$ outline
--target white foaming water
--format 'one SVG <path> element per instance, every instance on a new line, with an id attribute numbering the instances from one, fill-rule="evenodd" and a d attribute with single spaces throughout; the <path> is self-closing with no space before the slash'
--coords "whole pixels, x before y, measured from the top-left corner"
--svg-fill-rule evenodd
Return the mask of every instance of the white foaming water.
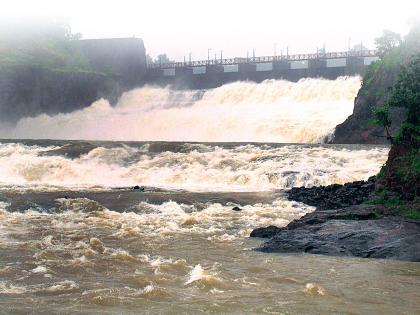
<path id="1" fill-rule="evenodd" d="M 204 270 L 200 264 L 197 264 L 191 271 L 189 275 L 189 279 L 185 282 L 185 286 L 194 283 L 200 283 L 204 285 L 209 285 L 213 286 L 216 284 L 221 283 L 221 280 L 214 275 L 210 274 L 208 271 Z"/>
<path id="2" fill-rule="evenodd" d="M 315 208 L 287 200 L 282 194 L 270 193 L 274 199 L 237 202 L 242 211 L 232 211 L 232 204 L 209 193 L 205 201 L 190 202 L 193 194 L 180 201 L 170 201 L 178 192 L 162 192 L 168 196 L 164 201 L 155 203 L 151 199 L 127 204 L 122 212 L 97 200 L 98 195 L 109 195 L 123 203 L 125 199 L 117 197 L 121 191 L 95 192 L 83 191 L 83 197 L 63 198 L 63 193 L 39 192 L 15 192 L 0 186 L 0 194 L 5 190 L 20 203 L 23 197 L 38 202 L 46 211 L 34 211 L 39 208 L 32 202 L 13 212 L 13 203 L 0 202 L 0 296 L 5 307 L 25 313 L 29 309 L 39 313 L 78 313 L 81 309 L 106 312 L 117 307 L 120 313 L 135 313 L 145 309 L 155 313 L 205 313 L 262 314 L 266 313 L 321 314 L 327 309 L 340 314 L 344 312 L 382 314 L 415 313 L 419 306 L 416 291 L 420 281 L 414 276 L 420 272 L 418 265 L 399 262 L 325 257 L 309 255 L 270 255 L 249 250 L 260 244 L 260 240 L 247 238 L 254 228 L 272 225 L 281 227 Z M 59 147 L 26 146 L 21 144 L 0 144 L 0 172 L 3 183 L 11 183 L 12 178 L 19 178 L 27 188 L 36 185 L 91 185 L 96 182 L 108 185 L 114 180 L 128 180 L 139 173 L 146 180 L 164 185 L 180 185 L 211 190 L 224 185 L 225 189 L 255 189 L 258 181 L 250 180 L 228 185 L 230 178 L 243 174 L 260 179 L 261 189 L 280 186 L 280 177 L 288 177 L 290 183 L 297 180 L 309 185 L 317 181 L 343 181 L 347 176 L 357 179 L 367 177 L 385 159 L 387 148 L 367 146 L 273 145 L 231 145 L 227 146 L 179 144 L 174 152 L 158 151 L 150 143 L 137 147 L 98 147 L 78 158 L 71 159 L 56 155 L 58 151 L 48 151 Z M 265 173 L 273 168 L 283 175 L 272 175 L 264 182 Z M 395 283 L 396 290 L 389 290 L 389 283 Z M 127 192 L 137 196 L 143 193 Z M 378 305 L 384 306 L 376 313 Z"/>
<path id="3" fill-rule="evenodd" d="M 335 126 L 344 120 L 352 111 L 354 98 L 360 87 L 360 77 L 342 77 L 335 80 L 315 79 L 303 79 L 296 83 L 277 80 L 268 80 L 261 83 L 239 82 L 228 84 L 221 87 L 205 91 L 174 91 L 169 88 L 145 87 L 133 90 L 124 94 L 116 106 L 112 107 L 106 100 L 98 100 L 85 109 L 67 114 L 61 114 L 50 116 L 44 114 L 34 118 L 25 118 L 20 120 L 14 129 L 3 131 L 3 137 L 17 138 L 82 139 L 105 140 L 172 141 L 224 142 L 269 142 L 292 143 L 318 143 L 333 133 Z"/>
<path id="4" fill-rule="evenodd" d="M 334 183 L 340 183 L 367 178 L 377 173 L 380 166 L 386 161 L 387 147 L 314 146 L 288 145 L 243 145 L 231 146 L 178 144 L 181 152 L 162 151 L 158 153 L 149 151 L 151 145 L 145 144 L 139 147 L 126 146 L 109 148 L 97 147 L 85 154 L 73 159 L 58 155 L 43 155 L 46 151 L 56 149 L 53 145 L 48 147 L 30 146 L 17 143 L 0 143 L 0 186 L 17 186 L 44 189 L 65 187 L 69 189 L 123 187 L 139 185 L 173 189 L 184 189 L 192 191 L 261 191 L 302 186 L 324 185 Z"/>

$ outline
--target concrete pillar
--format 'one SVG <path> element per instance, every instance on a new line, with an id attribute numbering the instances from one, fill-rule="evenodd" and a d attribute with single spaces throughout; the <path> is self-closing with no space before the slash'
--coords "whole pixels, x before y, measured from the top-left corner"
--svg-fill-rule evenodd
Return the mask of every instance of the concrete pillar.
<path id="1" fill-rule="evenodd" d="M 363 74 L 364 66 L 364 58 L 360 57 L 348 57 L 346 58 L 345 75 L 350 75 Z"/>
<path id="2" fill-rule="evenodd" d="M 245 63 L 243 64 L 238 64 L 237 80 L 253 80 L 257 72 L 256 69 L 256 64 Z"/>
<path id="3" fill-rule="evenodd" d="M 193 69 L 190 67 L 177 67 L 179 68 L 175 68 L 175 76 L 177 77 L 184 76 L 188 76 L 193 74 Z"/>
<path id="4" fill-rule="evenodd" d="M 163 77 L 164 73 L 163 75 L 163 70 L 159 68 L 149 68 L 147 72 L 147 76 L 151 78 L 156 78 Z"/>
<path id="5" fill-rule="evenodd" d="M 238 73 L 245 73 L 256 72 L 256 64 L 246 63 L 242 64 L 238 64 Z"/>
<path id="6" fill-rule="evenodd" d="M 272 64 L 272 71 L 276 71 L 275 72 L 279 71 L 290 70 L 291 66 L 290 62 L 288 61 L 274 61 Z"/>
<path id="7" fill-rule="evenodd" d="M 191 86 L 191 82 L 193 77 L 193 69 L 190 67 L 177 67 L 179 68 L 175 68 L 175 74 L 173 78 L 173 84 L 175 88 L 181 88 L 185 87 L 188 88 Z"/>
<path id="8" fill-rule="evenodd" d="M 323 77 L 327 67 L 327 61 L 324 59 L 311 59 L 313 60 L 308 60 L 308 76 L 311 77 Z"/>
<path id="9" fill-rule="evenodd" d="M 290 75 L 291 69 L 291 63 L 288 61 L 274 61 L 272 64 L 272 74 L 274 78 L 279 79 L 288 79 Z"/>

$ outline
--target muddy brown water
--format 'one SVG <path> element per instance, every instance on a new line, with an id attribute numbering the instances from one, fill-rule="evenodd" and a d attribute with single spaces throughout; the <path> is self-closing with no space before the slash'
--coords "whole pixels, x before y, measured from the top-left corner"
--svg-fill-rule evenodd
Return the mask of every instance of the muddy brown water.
<path id="1" fill-rule="evenodd" d="M 420 264 L 396 261 L 308 255 L 265 254 L 254 250 L 262 240 L 248 238 L 253 228 L 272 224 L 282 226 L 314 208 L 286 200 L 283 191 L 290 186 L 324 184 L 366 178 L 376 173 L 386 158 L 388 147 L 369 146 L 274 145 L 266 144 L 187 144 L 105 143 L 29 142 L 3 141 L 0 147 L 0 314 L 204 314 L 208 313 L 259 314 L 420 314 Z M 144 191 L 130 189 L 135 184 L 146 187 Z M 233 206 L 239 206 L 243 211 L 232 211 Z"/>

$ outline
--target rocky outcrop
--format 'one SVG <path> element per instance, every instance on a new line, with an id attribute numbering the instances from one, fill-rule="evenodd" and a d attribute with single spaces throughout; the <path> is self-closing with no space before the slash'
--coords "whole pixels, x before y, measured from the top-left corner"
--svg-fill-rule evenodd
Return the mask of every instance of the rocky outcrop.
<path id="1" fill-rule="evenodd" d="M 373 116 L 373 107 L 384 104 L 389 98 L 391 90 L 397 79 L 400 69 L 397 67 L 376 67 L 372 65 L 364 76 L 362 86 L 355 100 L 353 113 L 342 123 L 336 127 L 332 143 L 341 144 L 390 144 L 384 133 L 384 128 L 377 126 L 372 122 Z M 390 116 L 392 123 L 390 130 L 391 134 L 395 134 L 399 129 L 405 117 L 405 109 L 392 107 L 390 110 Z"/>
<path id="2" fill-rule="evenodd" d="M 103 74 L 93 72 L 77 71 L 57 71 L 39 67 L 27 66 L 15 66 L 4 69 L 0 72 L 0 120 L 12 122 L 17 120 L 22 117 L 38 115 L 43 113 L 50 114 L 55 114 L 61 112 L 70 112 L 88 106 L 99 98 L 104 97 L 112 101 L 117 99 L 121 92 L 118 84 L 109 77 Z"/>
<path id="3" fill-rule="evenodd" d="M 321 210 L 326 209 L 337 209 L 353 205 L 356 205 L 361 203 L 368 198 L 369 194 L 375 189 L 375 177 L 371 177 L 368 181 L 358 181 L 344 184 L 344 185 L 335 184 L 327 186 L 320 186 L 307 188 L 303 187 L 295 187 L 288 191 L 288 199 L 291 200 L 302 202 L 309 205 L 314 206 Z"/>
<path id="4" fill-rule="evenodd" d="M 403 143 L 397 143 L 392 146 L 388 156 L 388 159 L 378 180 L 376 188 L 377 192 L 387 197 L 388 199 L 397 197 L 402 200 L 412 201 L 420 195 L 420 172 L 419 168 L 420 164 L 420 150 L 419 145 L 410 145 Z"/>
<path id="5" fill-rule="evenodd" d="M 0 63 L 0 121 L 15 122 L 21 117 L 34 116 L 44 113 L 49 114 L 65 113 L 86 107 L 100 98 L 107 98 L 111 103 L 115 103 L 123 92 L 144 84 L 143 78 L 146 72 L 146 58 L 144 45 L 142 40 L 137 38 L 117 38 L 115 39 L 93 39 L 72 41 L 71 54 L 76 55 L 75 59 L 86 60 L 86 64 L 82 61 L 72 66 L 65 62 L 61 64 L 53 64 L 28 61 L 11 63 L 4 62 Z"/>
<path id="6" fill-rule="evenodd" d="M 267 226 L 269 227 L 264 227 L 255 229 L 251 232 L 250 237 L 266 238 L 270 238 L 272 237 L 282 230 L 282 229 L 275 226 Z"/>
<path id="7" fill-rule="evenodd" d="M 376 206 L 355 206 L 344 209 L 333 211 L 318 211 L 305 215 L 302 219 L 292 222 L 286 227 L 275 230 L 271 229 L 274 233 L 265 237 L 272 237 L 269 241 L 263 244 L 258 250 L 265 252 L 296 253 L 307 253 L 340 256 L 353 256 L 367 258 L 386 258 L 411 261 L 420 261 L 420 222 L 404 218 L 392 216 L 374 219 L 382 210 Z"/>
<path id="8" fill-rule="evenodd" d="M 375 188 L 374 178 L 370 178 L 367 182 L 362 181 L 340 185 L 334 185 L 309 188 L 294 188 L 288 192 L 288 199 L 306 203 L 310 205 L 317 206 L 317 210 L 289 223 L 286 227 L 271 226 L 264 228 L 258 228 L 251 232 L 251 237 L 269 238 L 269 240 L 261 245 L 257 250 L 265 252 L 294 253 L 308 253 L 341 256 L 352 256 L 370 258 L 387 258 L 411 261 L 420 261 L 420 221 L 406 218 L 397 215 L 393 209 L 382 205 L 371 205 L 361 204 Z M 352 204 L 351 206 L 343 207 Z"/>

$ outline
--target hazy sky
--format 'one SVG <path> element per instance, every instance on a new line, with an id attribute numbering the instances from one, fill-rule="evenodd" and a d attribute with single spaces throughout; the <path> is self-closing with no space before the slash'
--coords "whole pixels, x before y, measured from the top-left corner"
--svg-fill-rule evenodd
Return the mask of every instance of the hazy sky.
<path id="1" fill-rule="evenodd" d="M 67 18 L 74 32 L 81 32 L 84 38 L 117 37 L 140 37 L 144 39 L 147 52 L 153 56 L 165 51 L 172 59 L 181 60 L 191 52 L 193 59 L 207 59 L 207 49 L 211 48 L 212 57 L 222 49 L 224 57 L 245 56 L 248 50 L 252 55 L 252 49 L 256 48 L 256 55 L 272 55 L 277 42 L 277 54 L 289 47 L 289 53 L 313 52 L 325 42 L 327 51 L 341 51 L 347 49 L 349 37 L 352 45 L 362 42 L 366 46 L 373 48 L 373 40 L 386 28 L 405 34 L 408 29 L 410 21 L 420 17 L 420 0 L 379 1 L 355 0 L 347 1 L 331 0 L 290 0 L 286 1 L 274 0 L 194 0 L 160 0 L 145 1 L 120 0 L 116 1 L 94 0 L 34 0 L 30 1 L 14 0 L 2 0 L 0 18 L 9 17 L 42 17 Z"/>

